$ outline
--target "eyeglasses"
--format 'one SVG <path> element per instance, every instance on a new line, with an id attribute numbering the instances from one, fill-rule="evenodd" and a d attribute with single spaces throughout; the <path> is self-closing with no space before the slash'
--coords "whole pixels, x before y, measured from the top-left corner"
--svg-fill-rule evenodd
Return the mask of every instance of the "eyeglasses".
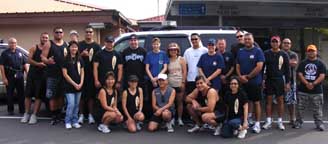
<path id="1" fill-rule="evenodd" d="M 93 31 L 86 31 L 86 33 L 93 33 Z"/>
<path id="2" fill-rule="evenodd" d="M 199 39 L 197 38 L 192 38 L 191 41 L 197 41 Z"/>
<path id="3" fill-rule="evenodd" d="M 214 44 L 206 44 L 209 46 L 214 46 Z"/>
<path id="4" fill-rule="evenodd" d="M 61 31 L 57 31 L 54 33 L 59 34 L 64 33 Z"/>
<path id="5" fill-rule="evenodd" d="M 240 35 L 236 36 L 236 38 L 240 38 L 244 36 L 243 35 Z"/>
<path id="6" fill-rule="evenodd" d="M 230 83 L 230 85 L 238 85 L 238 83 Z"/>

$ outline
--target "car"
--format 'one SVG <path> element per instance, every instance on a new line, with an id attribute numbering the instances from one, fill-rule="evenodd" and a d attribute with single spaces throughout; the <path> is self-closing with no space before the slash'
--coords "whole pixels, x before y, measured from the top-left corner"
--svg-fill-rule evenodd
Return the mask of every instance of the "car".
<path id="1" fill-rule="evenodd" d="M 2 76 L 0 73 L 0 98 L 2 99 L 6 97 L 6 88 L 4 84 L 3 85 Z M 17 50 L 19 50 L 27 60 L 29 53 L 26 49 L 25 49 L 19 46 L 17 46 Z M 4 50 L 5 51 L 8 47 L 8 44 L 6 43 L 0 43 L 0 56 Z"/>

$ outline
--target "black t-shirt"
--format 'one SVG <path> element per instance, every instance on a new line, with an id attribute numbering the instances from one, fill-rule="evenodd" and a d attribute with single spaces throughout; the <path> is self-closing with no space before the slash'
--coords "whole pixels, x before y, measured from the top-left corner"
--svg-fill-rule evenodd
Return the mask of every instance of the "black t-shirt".
<path id="1" fill-rule="evenodd" d="M 70 78 L 76 83 L 79 84 L 81 81 L 81 70 L 84 66 L 84 62 L 83 62 L 82 58 L 79 58 L 79 60 L 69 59 L 65 59 L 62 67 L 67 69 L 67 73 Z M 65 81 L 65 90 L 67 93 L 74 92 L 78 92 L 82 90 L 76 90 L 73 85 L 72 85 L 67 81 Z"/>
<path id="2" fill-rule="evenodd" d="M 53 57 L 55 62 L 55 64 L 48 64 L 46 68 L 46 76 L 49 77 L 55 78 L 62 77 L 62 73 L 61 68 L 64 61 L 64 53 L 67 52 L 68 49 L 67 48 L 68 46 L 66 42 L 65 42 L 60 46 L 56 45 L 53 41 L 51 41 L 51 45 L 49 53 L 47 58 Z"/>
<path id="3" fill-rule="evenodd" d="M 232 53 L 230 52 L 226 52 L 228 51 L 224 52 L 222 56 L 223 56 L 225 64 L 225 68 L 222 70 L 222 74 L 224 74 L 224 75 L 230 71 L 228 70 L 232 69 L 230 68 L 234 66 L 235 61 Z"/>
<path id="4" fill-rule="evenodd" d="M 131 75 L 135 75 L 138 76 L 139 80 L 141 83 L 144 82 L 145 70 L 145 66 L 144 62 L 146 55 L 146 50 L 143 48 L 139 47 L 136 49 L 128 48 L 123 51 L 122 56 L 123 60 L 124 74 L 125 78 L 126 78 Z"/>
<path id="5" fill-rule="evenodd" d="M 89 56 L 82 56 L 82 58 L 84 62 L 85 76 L 87 80 L 93 80 L 93 67 L 92 65 L 94 57 L 101 49 L 100 45 L 95 42 L 89 43 L 88 44 L 85 40 L 80 42 L 79 43 L 79 51 L 80 53 L 86 50 L 89 52 Z"/>
<path id="6" fill-rule="evenodd" d="M 234 58 L 238 57 L 237 56 L 238 51 L 242 48 L 246 46 L 245 45 L 241 43 L 234 43 L 236 44 L 232 44 L 231 47 L 231 52 Z"/>
<path id="7" fill-rule="evenodd" d="M 32 79 L 37 79 L 42 78 L 42 77 L 44 74 L 44 69 L 46 68 L 42 67 L 38 67 L 31 64 L 28 72 L 28 76 L 34 78 Z M 34 54 L 33 55 L 32 59 L 37 62 L 42 62 L 41 59 L 42 50 L 39 49 L 38 45 L 36 45 Z"/>
<path id="8" fill-rule="evenodd" d="M 237 118 L 243 118 L 243 114 L 244 110 L 243 108 L 244 104 L 248 103 L 248 99 L 246 93 L 242 91 L 240 91 L 236 94 L 232 94 L 231 91 L 229 91 L 225 94 L 224 99 L 224 101 L 228 108 L 228 118 L 229 120 Z"/>
<path id="9" fill-rule="evenodd" d="M 326 74 L 326 67 L 324 63 L 321 60 L 317 59 L 313 61 L 308 60 L 310 59 L 304 59 L 299 65 L 297 69 L 297 73 L 302 73 L 305 79 L 309 82 L 313 82 L 318 78 L 320 74 Z M 305 85 L 301 82 L 298 87 L 298 90 L 301 92 L 313 94 L 319 94 L 323 93 L 323 87 L 322 83 L 315 85 L 314 89 L 311 90 L 307 89 Z"/>
<path id="10" fill-rule="evenodd" d="M 116 77 L 117 77 L 118 71 L 118 65 L 122 64 L 122 59 L 120 54 L 114 50 L 113 51 L 109 51 L 105 49 L 103 49 L 96 54 L 94 58 L 94 62 L 95 62 L 99 63 L 98 68 L 98 79 L 103 86 L 105 82 L 105 77 L 107 72 L 112 71 L 114 72 Z"/>
<path id="11" fill-rule="evenodd" d="M 285 78 L 285 82 L 288 83 L 290 80 L 290 70 L 289 61 L 289 57 L 287 53 L 283 51 L 274 52 L 270 49 L 264 52 L 265 58 L 265 73 L 267 77 L 267 79 L 283 79 L 283 77 Z"/>

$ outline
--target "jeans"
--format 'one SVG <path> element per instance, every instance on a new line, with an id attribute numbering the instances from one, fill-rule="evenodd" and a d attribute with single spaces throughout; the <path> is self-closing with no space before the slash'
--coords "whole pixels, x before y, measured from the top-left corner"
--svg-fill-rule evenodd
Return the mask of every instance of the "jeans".
<path id="1" fill-rule="evenodd" d="M 77 123 L 78 123 L 78 119 L 79 105 L 80 100 L 81 96 L 81 92 L 77 92 L 75 93 L 67 93 L 65 94 L 67 105 L 65 120 L 66 125 L 68 123 L 72 124 Z"/>
<path id="2" fill-rule="evenodd" d="M 234 119 L 228 120 L 228 125 L 230 125 L 233 130 L 238 130 L 242 122 L 240 118 L 236 118 Z"/>

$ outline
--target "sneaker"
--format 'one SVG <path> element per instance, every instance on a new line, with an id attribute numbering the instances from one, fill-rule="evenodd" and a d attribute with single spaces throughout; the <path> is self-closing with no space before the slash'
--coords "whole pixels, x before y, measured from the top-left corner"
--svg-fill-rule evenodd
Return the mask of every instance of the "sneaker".
<path id="1" fill-rule="evenodd" d="M 98 131 L 102 132 L 103 133 L 109 133 L 112 131 L 108 128 L 109 127 L 103 124 L 100 124 L 98 127 Z"/>
<path id="2" fill-rule="evenodd" d="M 256 133 L 260 133 L 261 131 L 261 130 L 260 126 L 255 124 L 252 128 L 253 132 Z"/>
<path id="3" fill-rule="evenodd" d="M 170 122 L 172 126 L 175 126 L 175 119 L 173 118 Z"/>
<path id="4" fill-rule="evenodd" d="M 24 113 L 24 114 L 20 122 L 23 123 L 27 123 L 29 120 L 29 114 L 28 113 Z"/>
<path id="5" fill-rule="evenodd" d="M 88 120 L 89 125 L 90 124 L 94 124 L 95 122 L 95 121 L 92 115 L 90 114 L 89 113 Z"/>
<path id="6" fill-rule="evenodd" d="M 220 135 L 221 126 L 217 126 L 214 131 L 213 135 L 216 136 Z"/>
<path id="7" fill-rule="evenodd" d="M 184 126 L 184 124 L 181 118 L 179 118 L 178 121 L 178 125 L 180 126 Z"/>
<path id="8" fill-rule="evenodd" d="M 171 122 L 169 122 L 165 125 L 167 125 L 167 132 L 170 133 L 174 132 L 174 130 Z"/>
<path id="9" fill-rule="evenodd" d="M 72 127 L 73 126 L 69 123 L 66 123 L 65 126 L 66 129 L 71 129 Z"/>
<path id="10" fill-rule="evenodd" d="M 264 125 L 261 127 L 266 130 L 271 128 L 272 126 L 272 122 L 266 121 Z"/>
<path id="11" fill-rule="evenodd" d="M 298 129 L 302 128 L 303 122 L 299 121 L 296 121 L 293 126 L 293 128 Z"/>
<path id="12" fill-rule="evenodd" d="M 29 124 L 36 124 L 37 122 L 37 116 L 34 114 L 32 114 L 28 123 Z"/>
<path id="13" fill-rule="evenodd" d="M 253 126 L 255 123 L 252 118 L 253 117 L 249 117 L 248 120 L 248 122 L 249 126 Z"/>
<path id="14" fill-rule="evenodd" d="M 277 124 L 279 129 L 283 131 L 285 130 L 285 127 L 282 122 L 278 122 Z"/>
<path id="15" fill-rule="evenodd" d="M 136 125 L 136 127 L 138 131 L 142 130 L 142 125 L 141 127 L 142 123 L 141 122 L 137 122 Z"/>
<path id="16" fill-rule="evenodd" d="M 234 130 L 233 133 L 234 136 L 237 136 L 239 132 L 238 130 Z"/>
<path id="17" fill-rule="evenodd" d="M 81 128 L 82 126 L 78 123 L 74 123 L 72 126 L 77 129 Z"/>
<path id="18" fill-rule="evenodd" d="M 244 139 L 247 133 L 247 130 L 246 129 L 244 130 L 239 131 L 238 136 L 236 136 L 240 139 Z"/>
<path id="19" fill-rule="evenodd" d="M 317 129 L 320 131 L 325 131 L 325 126 L 322 124 L 321 124 L 317 126 Z"/>
<path id="20" fill-rule="evenodd" d="M 78 119 L 78 123 L 83 124 L 84 119 L 84 115 L 82 114 L 80 114 Z"/>
<path id="21" fill-rule="evenodd" d="M 189 132 L 187 133 L 192 133 L 200 130 L 200 127 L 197 125 L 196 124 L 193 128 L 186 130 Z"/>

